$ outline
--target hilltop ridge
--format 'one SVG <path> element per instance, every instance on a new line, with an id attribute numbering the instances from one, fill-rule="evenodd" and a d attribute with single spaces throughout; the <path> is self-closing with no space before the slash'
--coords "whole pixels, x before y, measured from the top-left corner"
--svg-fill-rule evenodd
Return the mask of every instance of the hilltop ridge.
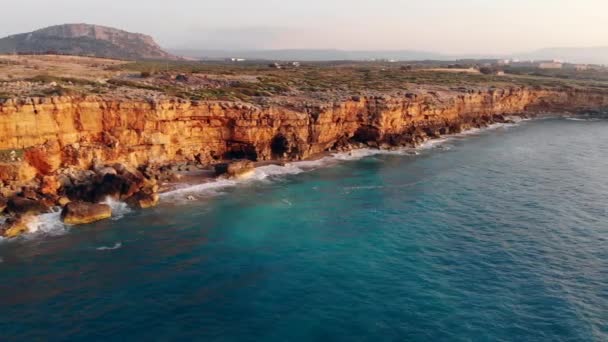
<path id="1" fill-rule="evenodd" d="M 121 59 L 179 59 L 165 51 L 156 43 L 152 37 L 144 34 L 127 32 L 119 29 L 103 26 L 78 23 L 80 24 L 66 24 L 53 26 L 27 33 L 13 35 L 0 39 L 0 53 L 30 53 L 34 54 L 51 53 Z"/>

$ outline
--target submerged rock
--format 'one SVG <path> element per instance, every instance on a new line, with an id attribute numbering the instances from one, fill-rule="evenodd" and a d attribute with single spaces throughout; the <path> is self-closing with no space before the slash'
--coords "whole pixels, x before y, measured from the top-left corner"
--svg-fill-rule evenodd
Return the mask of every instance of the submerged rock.
<path id="1" fill-rule="evenodd" d="M 254 163 L 249 160 L 237 160 L 232 162 L 216 164 L 215 167 L 215 172 L 218 177 L 224 175 L 232 178 L 241 176 L 254 170 Z"/>
<path id="2" fill-rule="evenodd" d="M 105 219 L 110 218 L 112 214 L 111 207 L 106 204 L 96 204 L 84 202 L 69 202 L 64 208 L 61 213 L 61 217 L 64 223 L 73 225 L 86 224 L 91 223 Z"/>

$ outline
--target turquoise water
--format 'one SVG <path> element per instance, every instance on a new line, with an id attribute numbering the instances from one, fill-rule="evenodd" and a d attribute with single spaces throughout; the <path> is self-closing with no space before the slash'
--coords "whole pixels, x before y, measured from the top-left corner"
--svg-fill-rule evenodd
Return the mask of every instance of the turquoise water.
<path id="1" fill-rule="evenodd" d="M 344 341 L 608 341 L 608 121 L 546 119 L 450 139 L 413 156 L 400 154 L 373 155 L 358 160 L 342 161 L 304 173 L 271 177 L 197 195 L 196 201 L 185 201 L 186 192 L 164 198 L 164 204 L 152 210 L 126 213 L 122 219 L 71 229 L 66 233 L 0 243 L 0 341 L 61 340 L 93 340 Z"/>

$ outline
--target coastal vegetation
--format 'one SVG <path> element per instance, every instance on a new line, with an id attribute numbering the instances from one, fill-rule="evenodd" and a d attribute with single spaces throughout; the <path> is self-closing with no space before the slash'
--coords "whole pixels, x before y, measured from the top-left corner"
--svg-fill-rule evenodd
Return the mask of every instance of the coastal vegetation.
<path id="1" fill-rule="evenodd" d="M 484 67 L 476 69 L 469 64 L 445 64 L 434 62 L 391 63 L 387 62 L 324 62 L 268 64 L 262 61 L 241 63 L 210 61 L 206 62 L 190 61 L 147 61 L 125 62 L 101 60 L 96 62 L 90 58 L 83 58 L 80 64 L 72 57 L 56 56 L 52 68 L 37 64 L 37 60 L 43 60 L 46 56 L 14 56 L 0 59 L 7 64 L 0 71 L 0 98 L 35 96 L 104 94 L 120 96 L 149 97 L 173 97 L 189 100 L 217 100 L 262 103 L 281 97 L 303 98 L 323 100 L 338 100 L 353 96 L 372 93 L 407 92 L 418 89 L 436 87 L 440 90 L 470 92 L 485 88 L 528 87 L 554 89 L 580 89 L 599 90 L 608 89 L 608 72 L 581 70 L 550 70 L 518 68 L 505 68 L 506 75 L 482 71 L 490 68 Z M 20 71 L 11 74 L 10 68 Z"/>

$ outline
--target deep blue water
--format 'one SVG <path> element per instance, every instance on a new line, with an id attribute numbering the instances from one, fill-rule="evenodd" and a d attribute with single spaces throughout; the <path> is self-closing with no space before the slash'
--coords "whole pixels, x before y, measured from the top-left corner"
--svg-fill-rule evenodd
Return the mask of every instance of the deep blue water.
<path id="1" fill-rule="evenodd" d="M 225 189 L 223 195 L 176 203 L 168 199 L 158 209 L 129 213 L 122 219 L 71 229 L 68 233 L 0 243 L 0 341 L 63 340 L 147 340 L 292 341 L 604 341 L 608 340 L 608 121 L 572 121 L 564 119 L 545 119 L 453 139 L 416 155 L 377 155 L 266 181 L 252 182 Z"/>

